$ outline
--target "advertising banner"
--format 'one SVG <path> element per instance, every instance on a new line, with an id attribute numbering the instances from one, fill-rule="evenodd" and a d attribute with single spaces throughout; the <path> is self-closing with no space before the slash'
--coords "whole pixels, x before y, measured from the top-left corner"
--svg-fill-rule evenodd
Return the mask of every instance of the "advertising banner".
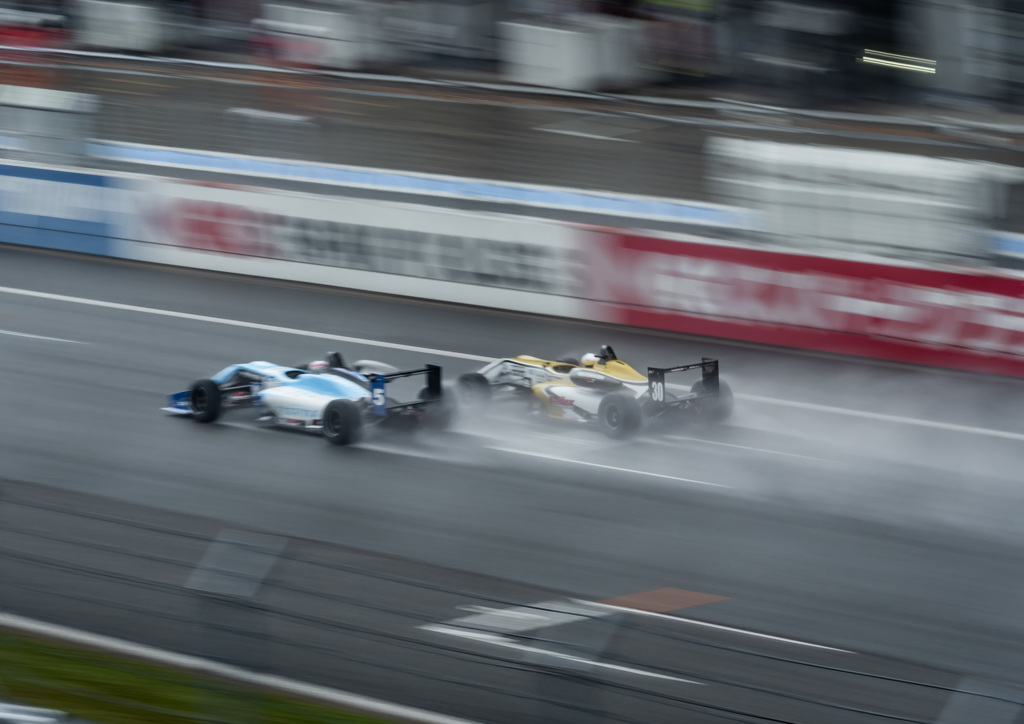
<path id="1" fill-rule="evenodd" d="M 594 232 L 592 252 L 587 255 L 588 312 L 592 317 L 613 323 L 908 362 L 1024 376 L 1024 278 L 991 270 L 975 272 L 873 263 L 671 239 L 636 236 L 614 230 Z"/>
<path id="2" fill-rule="evenodd" d="M 119 257 L 144 261 L 537 314 L 557 316 L 928 365 L 1024 376 L 1024 274 L 963 268 L 884 263 L 784 252 L 692 237 L 664 237 L 508 215 L 471 213 L 418 205 L 359 200 L 117 174 L 105 175 L 27 165 L 0 164 L 0 242 Z"/>
<path id="3" fill-rule="evenodd" d="M 573 313 L 579 293 L 578 229 L 558 222 L 499 214 L 469 213 L 426 206 L 267 191 L 185 182 L 153 181 L 148 186 L 137 229 L 127 237 L 144 243 L 125 243 L 122 255 L 141 260 L 260 275 L 390 293 L 552 314 Z"/>
<path id="4" fill-rule="evenodd" d="M 112 255 L 111 241 L 125 214 L 130 212 L 127 207 L 126 189 L 117 178 L 99 174 L 59 170 L 48 167 L 10 164 L 0 164 L 0 242 L 100 255 Z"/>

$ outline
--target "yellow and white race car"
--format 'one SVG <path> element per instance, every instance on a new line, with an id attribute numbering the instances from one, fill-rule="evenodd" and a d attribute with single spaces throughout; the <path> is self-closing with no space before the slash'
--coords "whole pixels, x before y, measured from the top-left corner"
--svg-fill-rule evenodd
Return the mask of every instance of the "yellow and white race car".
<path id="1" fill-rule="evenodd" d="M 544 413 L 553 419 L 596 425 L 610 438 L 621 439 L 635 435 L 647 421 L 678 422 L 689 420 L 720 423 L 732 413 L 733 397 L 729 386 L 719 378 L 718 359 L 703 358 L 701 362 L 668 368 L 648 367 L 646 377 L 617 357 L 610 345 L 602 345 L 600 352 L 585 354 L 579 359 L 545 360 L 527 355 L 496 360 L 476 372 L 461 375 L 458 382 L 463 398 L 482 403 L 497 397 L 524 401 L 526 411 Z M 666 387 L 665 374 L 700 369 L 701 379 L 693 383 L 687 392 L 675 396 Z"/>

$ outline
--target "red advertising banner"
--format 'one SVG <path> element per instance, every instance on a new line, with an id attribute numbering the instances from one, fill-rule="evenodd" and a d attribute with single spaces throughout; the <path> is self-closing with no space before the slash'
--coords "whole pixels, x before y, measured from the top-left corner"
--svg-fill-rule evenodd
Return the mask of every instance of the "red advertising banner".
<path id="1" fill-rule="evenodd" d="M 1024 278 L 990 271 L 950 270 L 863 262 L 729 246 L 637 236 L 609 230 L 596 232 L 586 257 L 587 293 L 592 316 L 613 323 L 920 364 L 1024 376 Z"/>

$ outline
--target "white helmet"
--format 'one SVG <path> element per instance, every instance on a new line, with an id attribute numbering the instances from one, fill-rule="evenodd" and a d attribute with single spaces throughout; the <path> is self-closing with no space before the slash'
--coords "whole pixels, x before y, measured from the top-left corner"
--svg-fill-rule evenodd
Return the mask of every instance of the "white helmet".
<path id="1" fill-rule="evenodd" d="M 581 361 L 581 365 L 585 367 L 592 367 L 599 363 L 601 360 L 600 356 L 594 353 L 587 353 L 582 356 Z"/>
<path id="2" fill-rule="evenodd" d="M 328 372 L 330 367 L 327 362 L 320 360 L 310 362 L 307 367 L 307 371 L 312 374 L 322 374 Z"/>

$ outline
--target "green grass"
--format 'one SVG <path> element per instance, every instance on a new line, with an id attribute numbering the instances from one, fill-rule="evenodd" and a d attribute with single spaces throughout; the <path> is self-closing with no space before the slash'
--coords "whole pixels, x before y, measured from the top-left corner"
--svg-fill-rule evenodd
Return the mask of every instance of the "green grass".
<path id="1" fill-rule="evenodd" d="M 359 715 L 285 696 L 258 691 L 228 682 L 204 677 L 35 637 L 0 631 L 0 698 L 19 704 L 57 709 L 91 721 L 112 724 L 184 724 L 199 721 L 256 724 L 389 724 L 386 720 Z"/>

